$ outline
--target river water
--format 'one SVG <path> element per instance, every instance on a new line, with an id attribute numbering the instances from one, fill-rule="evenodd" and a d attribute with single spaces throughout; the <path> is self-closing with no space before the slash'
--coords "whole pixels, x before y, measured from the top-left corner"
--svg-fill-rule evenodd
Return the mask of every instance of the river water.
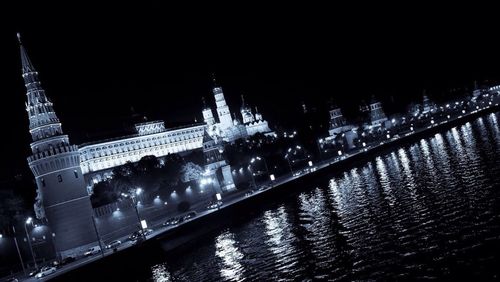
<path id="1" fill-rule="evenodd" d="M 292 197 L 287 197 L 235 226 L 228 227 L 173 255 L 167 255 L 163 262 L 152 265 L 138 265 L 142 269 L 140 277 L 130 277 L 133 281 L 305 281 L 328 280 L 334 281 L 458 279 L 475 278 L 482 280 L 500 280 L 500 146 L 499 113 L 487 115 L 467 123 L 371 158 L 365 163 L 344 172 L 332 172 L 332 176 L 304 189 Z"/>

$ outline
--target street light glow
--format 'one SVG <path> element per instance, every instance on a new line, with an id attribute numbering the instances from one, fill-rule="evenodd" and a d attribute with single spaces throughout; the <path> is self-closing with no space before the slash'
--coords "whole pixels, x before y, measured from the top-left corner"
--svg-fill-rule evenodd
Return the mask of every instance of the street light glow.
<path id="1" fill-rule="evenodd" d="M 30 224 L 32 221 L 32 217 L 28 217 L 26 221 L 26 224 Z"/>
<path id="2" fill-rule="evenodd" d="M 135 195 L 140 195 L 142 193 L 142 189 L 141 188 L 137 188 L 135 193 L 137 194 Z"/>

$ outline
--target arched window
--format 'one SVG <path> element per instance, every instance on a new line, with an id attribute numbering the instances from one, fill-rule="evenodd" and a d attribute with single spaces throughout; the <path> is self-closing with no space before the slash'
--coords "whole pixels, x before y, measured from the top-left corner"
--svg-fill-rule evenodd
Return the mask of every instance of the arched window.
<path id="1" fill-rule="evenodd" d="M 62 182 L 63 180 L 62 181 L 62 177 L 63 176 L 59 175 L 56 177 L 58 178 L 58 182 Z"/>

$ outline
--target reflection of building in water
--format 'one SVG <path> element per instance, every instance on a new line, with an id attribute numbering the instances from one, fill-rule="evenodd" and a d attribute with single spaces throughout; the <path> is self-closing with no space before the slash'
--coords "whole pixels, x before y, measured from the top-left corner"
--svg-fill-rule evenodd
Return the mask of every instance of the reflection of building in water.
<path id="1" fill-rule="evenodd" d="M 255 107 L 255 115 L 249 106 L 245 102 L 242 95 L 242 104 L 240 111 L 242 118 L 242 123 L 232 119 L 230 110 L 225 100 L 222 88 L 217 83 L 213 78 L 214 85 L 212 91 L 215 99 L 217 116 L 218 116 L 219 122 L 217 123 L 215 119 L 211 108 L 204 103 L 202 111 L 203 116 L 208 128 L 208 132 L 210 136 L 216 136 L 221 138 L 225 141 L 230 142 L 240 138 L 246 138 L 247 136 L 251 136 L 257 133 L 262 133 L 266 135 L 275 135 L 270 129 L 267 122 L 262 116 Z"/>

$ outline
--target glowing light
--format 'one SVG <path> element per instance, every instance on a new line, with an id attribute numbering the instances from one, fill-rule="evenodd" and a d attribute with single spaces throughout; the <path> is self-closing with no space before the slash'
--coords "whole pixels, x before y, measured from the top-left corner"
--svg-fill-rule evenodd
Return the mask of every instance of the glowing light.
<path id="1" fill-rule="evenodd" d="M 364 141 L 362 144 L 363 147 L 366 147 L 366 143 Z"/>
<path id="2" fill-rule="evenodd" d="M 33 219 L 30 217 L 28 217 L 26 221 L 26 224 L 30 224 L 31 223 Z"/>
<path id="3" fill-rule="evenodd" d="M 338 155 L 341 156 L 342 155 L 342 151 L 340 150 L 338 150 Z"/>
<path id="4" fill-rule="evenodd" d="M 388 134 L 386 135 L 387 139 L 390 139 L 390 134 Z"/>
<path id="5" fill-rule="evenodd" d="M 220 193 L 218 193 L 216 194 L 216 198 L 219 202 L 222 198 Z"/>
<path id="6" fill-rule="evenodd" d="M 274 174 L 270 174 L 270 180 L 273 181 L 275 180 L 275 178 Z"/>
<path id="7" fill-rule="evenodd" d="M 148 227 L 147 224 L 146 220 L 141 220 L 141 226 L 144 230 L 145 229 Z"/>
<path id="8" fill-rule="evenodd" d="M 308 164 L 310 167 L 314 165 L 313 164 L 312 161 L 309 161 Z"/>
<path id="9" fill-rule="evenodd" d="M 141 188 L 137 188 L 135 192 L 137 194 L 135 195 L 140 195 L 141 194 L 143 190 Z"/>

